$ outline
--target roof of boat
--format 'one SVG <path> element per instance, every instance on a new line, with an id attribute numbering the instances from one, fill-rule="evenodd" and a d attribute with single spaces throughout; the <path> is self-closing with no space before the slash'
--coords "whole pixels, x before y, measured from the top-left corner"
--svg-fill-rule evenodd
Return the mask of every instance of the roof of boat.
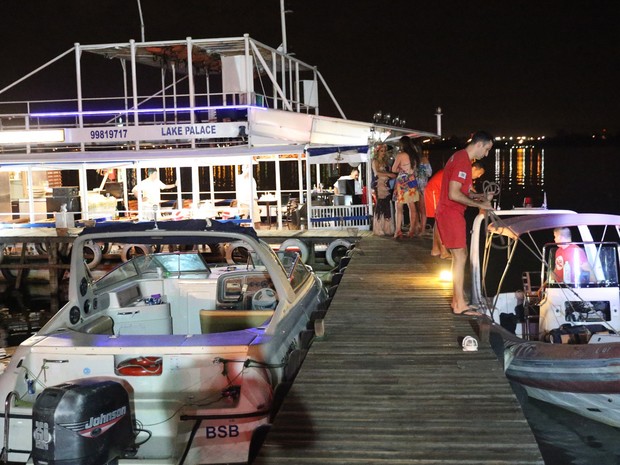
<path id="1" fill-rule="evenodd" d="M 253 238 L 254 240 L 258 240 L 258 236 L 255 230 L 250 227 L 243 227 L 232 222 L 227 222 L 213 221 L 202 219 L 187 219 L 189 220 L 169 221 L 148 221 L 133 223 L 135 222 L 121 222 L 115 221 L 98 223 L 94 226 L 85 228 L 79 235 L 121 234 L 125 236 L 140 232 L 151 232 L 158 235 L 162 235 L 166 233 L 185 232 L 213 232 L 225 235 L 233 233 L 240 234 Z"/>
<path id="2" fill-rule="evenodd" d="M 620 226 L 620 216 L 607 214 L 593 213 L 563 213 L 559 214 L 551 214 L 529 215 L 510 218 L 505 218 L 495 221 L 488 226 L 488 230 L 494 234 L 501 235 L 515 239 L 526 233 L 541 230 L 552 229 L 561 227 L 584 226 Z"/>
<path id="3" fill-rule="evenodd" d="M 187 74 L 188 40 L 169 40 L 167 41 L 132 42 L 105 44 L 81 45 L 81 49 L 87 52 L 97 54 L 109 59 L 117 59 L 131 61 L 132 55 L 132 48 L 137 63 L 153 67 L 168 68 L 174 64 L 176 72 L 183 74 Z M 247 45 L 245 37 L 230 37 L 226 38 L 219 38 L 191 39 L 191 51 L 193 70 L 194 74 L 220 74 L 222 70 L 221 58 L 227 56 L 237 56 L 245 54 Z M 279 59 L 277 53 L 282 52 L 253 40 L 259 47 L 253 48 L 252 53 L 261 55 L 257 65 L 261 74 L 266 74 L 265 63 L 270 70 L 273 65 L 273 61 Z M 295 58 L 295 62 L 300 63 L 309 70 L 313 67 Z M 288 69 L 290 64 L 285 63 Z"/>

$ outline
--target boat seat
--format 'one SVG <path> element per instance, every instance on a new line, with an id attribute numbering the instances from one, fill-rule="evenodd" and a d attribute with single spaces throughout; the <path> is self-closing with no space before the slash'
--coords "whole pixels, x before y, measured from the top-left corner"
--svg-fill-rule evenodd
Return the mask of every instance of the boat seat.
<path id="1" fill-rule="evenodd" d="M 200 312 L 201 333 L 205 334 L 241 330 L 259 326 L 266 322 L 273 314 L 275 310 L 206 310 L 202 309 Z"/>
<path id="2" fill-rule="evenodd" d="M 113 332 L 114 320 L 109 316 L 100 316 L 89 322 L 82 327 L 81 331 L 90 334 L 99 334 L 112 335 L 115 333 Z"/>

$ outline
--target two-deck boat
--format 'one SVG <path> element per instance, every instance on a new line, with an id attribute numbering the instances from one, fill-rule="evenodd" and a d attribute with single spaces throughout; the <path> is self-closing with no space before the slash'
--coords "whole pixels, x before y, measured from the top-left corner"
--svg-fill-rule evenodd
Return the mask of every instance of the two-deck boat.
<path id="1" fill-rule="evenodd" d="M 249 228 L 202 220 L 104 224 L 85 230 L 73 243 L 70 276 L 69 301 L 39 332 L 18 346 L 0 379 L 0 396 L 5 400 L 0 425 L 4 459 L 11 462 L 104 464 L 117 459 L 122 463 L 158 464 L 245 463 L 260 441 L 260 434 L 290 383 L 314 335 L 312 321 L 327 297 L 321 282 L 296 254 L 288 252 L 276 253 Z M 107 263 L 112 255 L 107 254 L 97 268 L 90 270 L 87 262 L 94 244 L 113 244 L 116 249 L 129 242 L 135 254 L 126 254 L 125 262 Z"/>
<path id="2" fill-rule="evenodd" d="M 494 320 L 491 324 L 491 342 L 503 356 L 506 377 L 524 386 L 529 396 L 548 402 L 609 425 L 620 427 L 620 289 L 619 285 L 620 215 L 561 213 L 520 216 L 498 219 L 488 225 L 481 267 L 473 275 L 474 291 L 486 291 L 486 295 L 478 295 L 478 302 Z M 581 248 L 587 260 L 570 279 L 560 280 L 556 271 L 556 255 L 559 248 L 567 245 L 552 242 L 555 228 L 570 228 L 572 235 L 571 243 Z M 514 319 L 515 309 L 521 323 L 515 335 L 496 323 Z M 488 291 L 496 285 L 497 292 Z"/>

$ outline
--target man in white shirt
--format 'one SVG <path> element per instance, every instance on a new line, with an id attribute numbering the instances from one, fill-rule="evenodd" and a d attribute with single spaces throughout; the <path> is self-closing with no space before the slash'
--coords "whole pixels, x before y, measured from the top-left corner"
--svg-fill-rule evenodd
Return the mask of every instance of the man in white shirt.
<path id="1" fill-rule="evenodd" d="M 165 185 L 159 178 L 157 170 L 153 168 L 147 169 L 148 177 L 139 182 L 132 190 L 132 194 L 137 198 L 141 195 L 142 202 L 141 219 L 146 220 L 154 220 L 155 218 L 154 212 L 159 210 L 161 202 L 161 189 L 171 189 L 176 187 L 177 183 Z"/>
<path id="2" fill-rule="evenodd" d="M 338 187 L 340 181 L 354 180 L 354 194 L 352 200 L 352 204 L 356 205 L 362 203 L 362 185 L 359 179 L 359 169 L 353 167 L 349 175 L 342 176 L 338 179 L 334 185 L 334 194 L 340 194 L 339 187 Z M 347 192 L 342 192 L 342 194 L 347 194 Z"/>

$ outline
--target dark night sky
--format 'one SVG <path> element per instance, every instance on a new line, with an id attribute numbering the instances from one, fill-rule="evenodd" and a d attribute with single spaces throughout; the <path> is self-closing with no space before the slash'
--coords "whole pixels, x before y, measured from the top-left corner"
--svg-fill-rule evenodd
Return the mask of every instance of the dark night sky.
<path id="1" fill-rule="evenodd" d="M 288 0 L 287 31 L 289 50 L 302 60 L 319 68 L 348 118 L 367 121 L 380 109 L 407 120 L 407 127 L 435 131 L 435 108 L 442 107 L 444 135 L 462 135 L 483 128 L 497 135 L 553 135 L 559 132 L 599 132 L 604 128 L 611 134 L 620 133 L 620 91 L 620 29 L 617 25 L 616 1 L 567 1 L 443 0 L 427 1 L 405 0 Z M 0 4 L 0 89 L 71 47 L 75 41 L 84 44 L 119 42 L 141 38 L 137 2 L 132 0 L 3 0 Z M 240 36 L 245 33 L 275 48 L 281 41 L 279 0 L 142 0 L 147 40 Z M 0 100 L 29 97 L 29 81 Z M 325 106 L 322 112 L 335 115 L 331 107 Z"/>

